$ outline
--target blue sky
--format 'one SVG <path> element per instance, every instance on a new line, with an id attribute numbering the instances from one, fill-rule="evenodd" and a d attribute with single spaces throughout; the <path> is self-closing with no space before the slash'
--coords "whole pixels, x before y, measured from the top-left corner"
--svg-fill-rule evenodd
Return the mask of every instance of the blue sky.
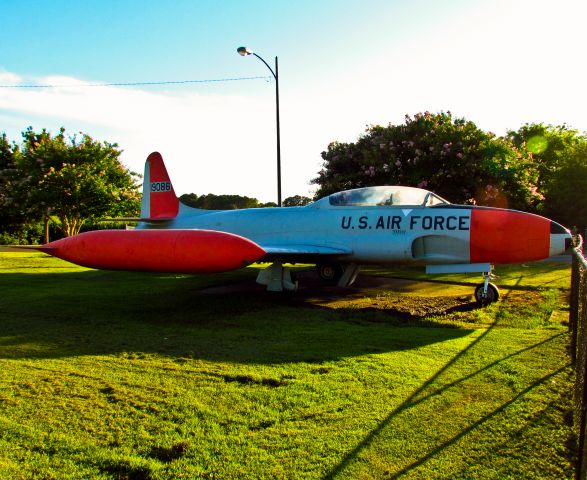
<path id="1" fill-rule="evenodd" d="M 585 61 L 587 3 L 583 0 L 471 0 L 253 1 L 172 0 L 164 2 L 127 0 L 91 2 L 56 0 L 1 0 L 2 26 L 0 33 L 0 85 L 49 83 L 68 86 L 50 89 L 0 89 L 0 130 L 16 141 L 27 125 L 56 131 L 62 125 L 71 133 L 82 131 L 98 139 L 118 143 L 123 150 L 123 162 L 139 173 L 150 151 L 161 151 L 178 193 L 239 193 L 267 201 L 275 199 L 275 143 L 274 82 L 263 79 L 149 87 L 71 87 L 82 83 L 199 80 L 271 75 L 264 65 L 254 57 L 240 58 L 235 48 L 246 44 L 271 64 L 279 56 L 282 133 L 283 196 L 312 193 L 310 181 L 321 167 L 320 153 L 333 141 L 354 141 L 369 124 L 403 123 L 404 114 L 446 110 L 475 122 L 480 128 L 502 134 L 527 122 L 565 123 L 582 131 L 587 130 L 586 70 Z"/>

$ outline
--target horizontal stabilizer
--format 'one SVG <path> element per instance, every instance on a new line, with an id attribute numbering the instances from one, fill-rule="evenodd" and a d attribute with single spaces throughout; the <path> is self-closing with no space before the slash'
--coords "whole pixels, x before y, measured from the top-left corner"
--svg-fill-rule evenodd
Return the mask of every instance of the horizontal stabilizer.
<path id="1" fill-rule="evenodd" d="M 106 223 L 110 222 L 117 223 L 130 223 L 134 222 L 153 223 L 162 223 L 170 221 L 174 219 L 173 217 L 163 218 L 154 218 L 132 217 L 123 217 L 121 218 L 106 218 L 98 220 L 101 223 Z"/>
<path id="2" fill-rule="evenodd" d="M 15 245 L 3 247 L 9 251 L 12 250 L 18 251 L 21 250 L 26 250 L 45 251 L 46 253 L 50 253 L 52 249 L 48 244 L 44 245 Z"/>

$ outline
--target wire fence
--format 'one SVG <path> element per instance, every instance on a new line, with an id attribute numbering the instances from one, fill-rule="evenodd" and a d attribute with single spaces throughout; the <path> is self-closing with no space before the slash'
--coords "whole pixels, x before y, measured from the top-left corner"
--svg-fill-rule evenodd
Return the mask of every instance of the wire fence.
<path id="1" fill-rule="evenodd" d="M 572 257 L 571 292 L 569 318 L 569 326 L 571 337 L 570 354 L 576 371 L 575 390 L 575 401 L 574 422 L 578 439 L 578 455 L 575 479 L 587 480 L 587 447 L 586 443 L 587 415 L 587 261 L 583 252 L 583 239 L 579 234 L 576 239 Z"/>

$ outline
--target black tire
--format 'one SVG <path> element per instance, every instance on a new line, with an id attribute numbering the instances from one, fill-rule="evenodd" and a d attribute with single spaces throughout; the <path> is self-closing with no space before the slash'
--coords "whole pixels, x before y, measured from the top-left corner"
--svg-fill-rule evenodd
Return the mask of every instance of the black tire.
<path id="1" fill-rule="evenodd" d="M 478 286 L 475 290 L 475 298 L 477 302 L 478 302 L 480 306 L 486 306 L 499 300 L 499 291 L 496 285 L 489 283 L 487 289 L 487 293 L 485 296 L 483 293 L 483 289 L 484 285 L 482 284 Z"/>
<path id="2" fill-rule="evenodd" d="M 317 264 L 316 268 L 318 275 L 323 281 L 330 283 L 337 283 L 342 276 L 344 272 L 342 265 L 338 264 Z"/>

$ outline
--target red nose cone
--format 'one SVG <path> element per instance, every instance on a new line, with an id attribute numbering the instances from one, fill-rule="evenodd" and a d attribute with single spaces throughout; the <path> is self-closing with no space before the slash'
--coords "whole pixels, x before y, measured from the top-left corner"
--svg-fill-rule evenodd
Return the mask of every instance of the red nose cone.
<path id="1" fill-rule="evenodd" d="M 471 213 L 470 258 L 471 263 L 493 263 L 497 264 L 518 263 L 543 259 L 549 257 L 551 220 L 540 216 L 517 211 L 493 209 L 473 209 Z"/>
<path id="2" fill-rule="evenodd" d="M 247 239 L 230 233 L 202 230 L 104 230 L 88 232 L 53 242 L 42 248 L 50 254 L 68 261 L 91 268 L 121 270 L 179 273 L 210 273 L 227 271 L 241 268 L 260 259 L 266 252 L 255 243 Z"/>

